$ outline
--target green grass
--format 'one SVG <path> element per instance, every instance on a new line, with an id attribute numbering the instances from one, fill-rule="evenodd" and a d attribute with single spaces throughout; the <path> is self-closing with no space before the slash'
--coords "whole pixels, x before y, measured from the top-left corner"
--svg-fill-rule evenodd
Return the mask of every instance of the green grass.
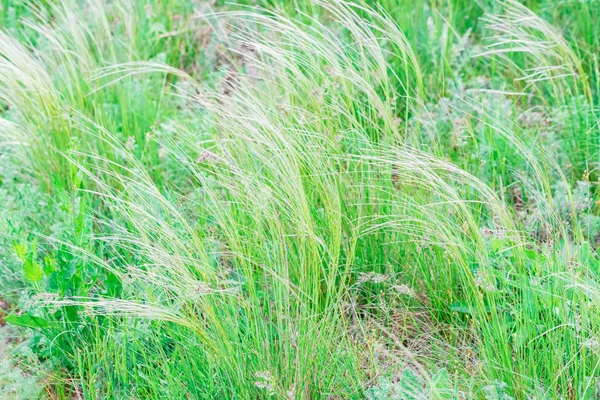
<path id="1" fill-rule="evenodd" d="M 22 345 L 42 368 L 31 368 L 21 384 L 37 397 L 103 399 L 231 399 L 455 399 L 592 399 L 600 396 L 600 263 L 596 249 L 600 241 L 600 200 L 597 189 L 600 148 L 599 67 L 600 3 L 540 1 L 283 1 L 198 3 L 190 1 L 90 0 L 18 2 L 5 0 L 0 11 L 0 200 L 0 294 L 12 308 L 0 320 L 24 327 L 29 336 Z M 20 365 L 19 352 L 12 352 L 1 365 Z"/>

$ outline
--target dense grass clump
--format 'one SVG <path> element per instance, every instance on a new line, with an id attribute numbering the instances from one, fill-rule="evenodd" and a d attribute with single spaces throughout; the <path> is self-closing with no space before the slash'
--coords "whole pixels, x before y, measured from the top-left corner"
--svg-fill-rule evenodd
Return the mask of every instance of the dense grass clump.
<path id="1" fill-rule="evenodd" d="M 0 13 L 0 198 L 5 206 L 0 209 L 0 325 L 14 336 L 0 356 L 0 393 L 17 398 L 330 399 L 588 399 L 600 397 L 600 259 L 600 199 L 597 189 L 600 148 L 599 67 L 600 2 L 418 0 L 412 1 L 275 0 L 238 3 L 130 0 L 2 1 Z"/>

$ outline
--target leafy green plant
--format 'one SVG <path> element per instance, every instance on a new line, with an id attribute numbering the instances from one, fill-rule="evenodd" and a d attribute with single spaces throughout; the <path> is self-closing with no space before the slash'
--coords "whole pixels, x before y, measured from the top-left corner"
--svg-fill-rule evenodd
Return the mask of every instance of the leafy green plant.
<path id="1" fill-rule="evenodd" d="M 6 0 L 1 11 L 0 59 L 1 147 L 0 199 L 9 206 L 0 211 L 2 293 L 13 305 L 4 320 L 34 332 L 27 346 L 56 370 L 50 384 L 57 397 L 112 398 L 516 398 L 592 398 L 597 395 L 598 335 L 598 212 L 595 161 L 598 151 L 598 104 L 597 31 L 600 9 L 594 2 L 584 4 L 585 18 L 566 3 L 499 1 L 264 1 L 260 5 L 129 0 L 108 1 L 62 1 L 22 5 Z"/>

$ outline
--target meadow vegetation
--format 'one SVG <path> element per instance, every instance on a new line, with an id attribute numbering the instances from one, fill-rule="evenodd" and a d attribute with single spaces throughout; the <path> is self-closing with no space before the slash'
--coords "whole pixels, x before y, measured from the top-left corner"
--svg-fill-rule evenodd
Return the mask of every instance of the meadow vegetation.
<path id="1" fill-rule="evenodd" d="M 230 2 L 185 0 L 1 0 L 0 21 L 0 396 L 7 399 L 106 399 L 597 399 L 600 395 L 600 99 L 600 2 L 593 0 L 275 0 Z"/>

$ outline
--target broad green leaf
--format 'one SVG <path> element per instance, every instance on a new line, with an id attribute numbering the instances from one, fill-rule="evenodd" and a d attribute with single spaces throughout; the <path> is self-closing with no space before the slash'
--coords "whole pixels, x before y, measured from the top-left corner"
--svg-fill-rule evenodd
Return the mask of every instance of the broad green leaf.
<path id="1" fill-rule="evenodd" d="M 105 282 L 107 294 L 110 296 L 117 296 L 121 293 L 122 285 L 119 279 L 115 274 L 111 273 L 109 273 L 106 278 L 106 284 Z"/>
<path id="2" fill-rule="evenodd" d="M 16 254 L 18 258 L 22 261 L 24 260 L 27 254 L 27 248 L 26 246 L 15 241 L 14 243 L 13 241 L 13 246 Z"/>
<path id="3" fill-rule="evenodd" d="M 451 311 L 452 311 L 460 313 L 470 314 L 474 312 L 474 308 L 470 306 L 464 302 L 458 302 L 452 303 L 449 307 Z"/>
<path id="4" fill-rule="evenodd" d="M 503 240 L 494 238 L 490 240 L 490 248 L 492 252 L 497 252 L 501 249 L 502 249 L 504 245 Z"/>
<path id="5" fill-rule="evenodd" d="M 25 260 L 23 267 L 25 278 L 35 283 L 39 282 L 43 279 L 44 273 L 40 265 L 29 255 Z"/>
<path id="6" fill-rule="evenodd" d="M 43 269 L 44 273 L 48 276 L 53 273 L 56 269 L 56 262 L 55 258 L 48 256 L 47 255 L 44 259 L 44 264 Z"/>
<path id="7" fill-rule="evenodd" d="M 470 305 L 463 301 L 459 301 L 449 305 L 450 310 L 455 312 L 467 314 L 473 314 L 477 312 L 477 307 L 474 305 Z M 489 307 L 485 307 L 485 312 L 490 312 L 490 311 Z"/>
<path id="8" fill-rule="evenodd" d="M 19 316 L 14 314 L 12 314 L 3 319 L 7 322 L 12 325 L 34 328 L 47 328 L 50 326 L 50 322 L 45 319 L 27 314 L 23 314 Z"/>

